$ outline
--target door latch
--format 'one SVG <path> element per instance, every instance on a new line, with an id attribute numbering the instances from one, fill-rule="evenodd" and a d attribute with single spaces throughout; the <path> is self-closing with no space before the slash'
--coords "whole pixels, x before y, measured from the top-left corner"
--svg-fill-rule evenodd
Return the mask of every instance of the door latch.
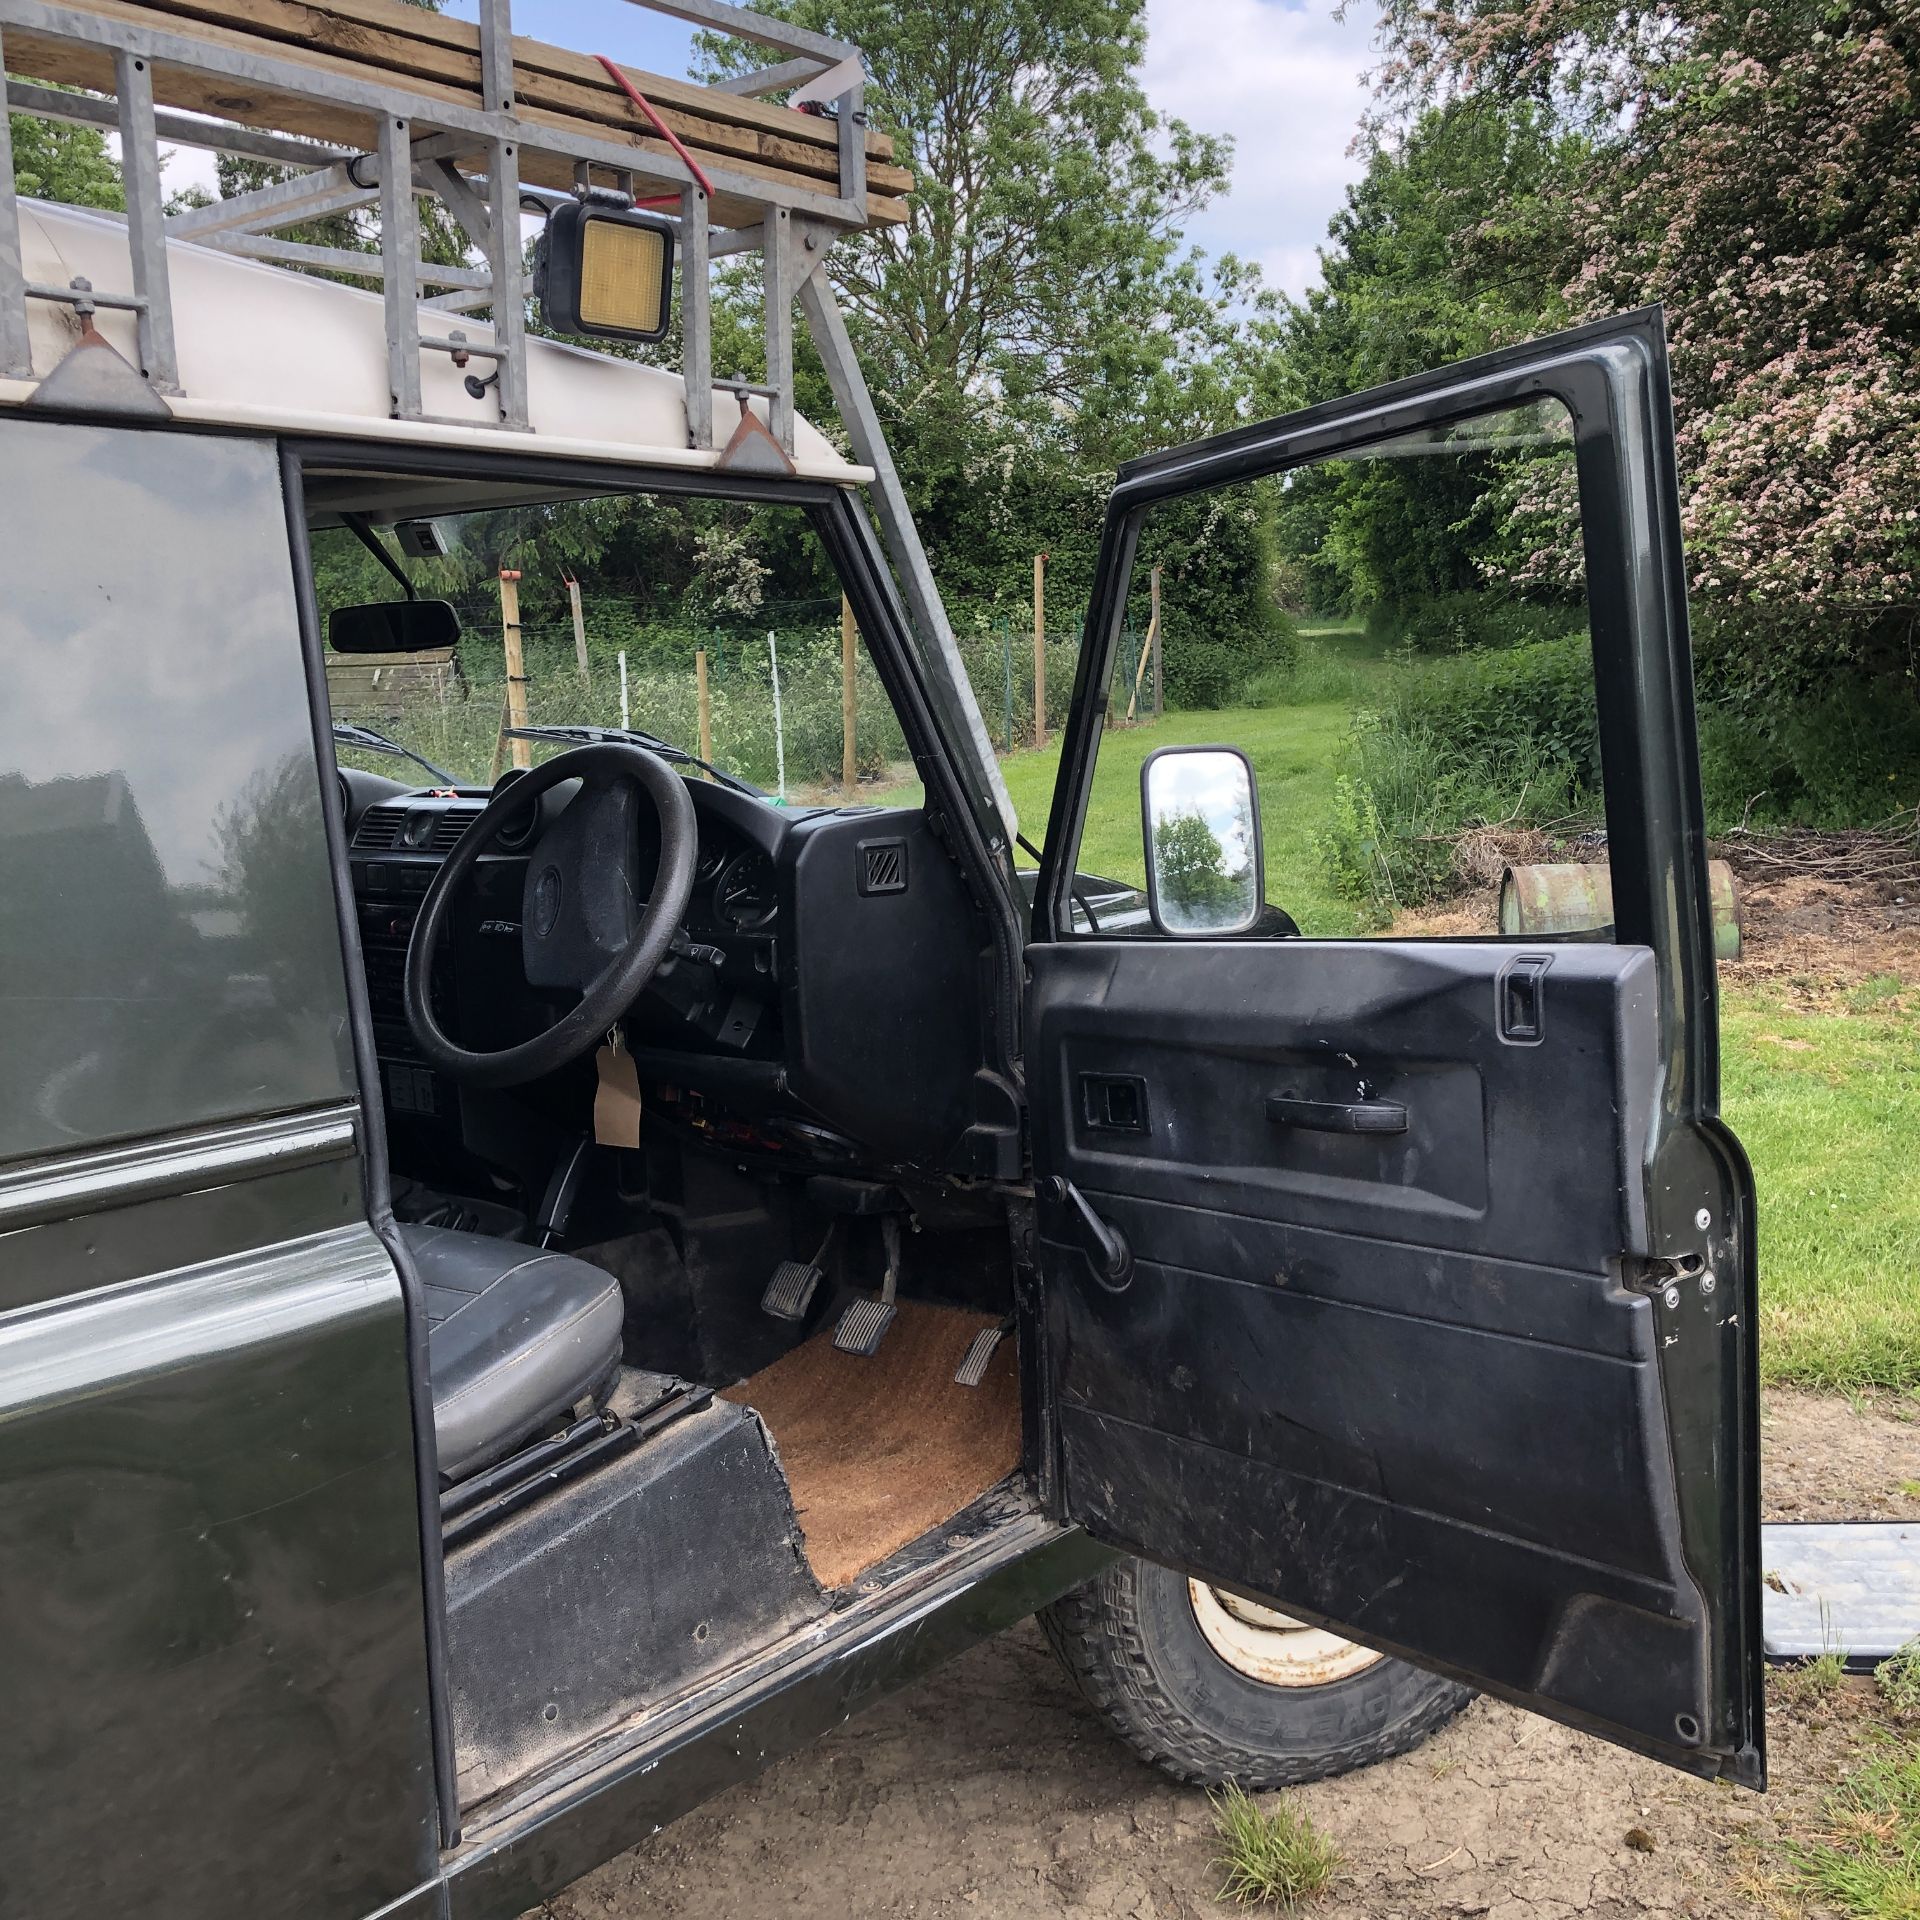
<path id="1" fill-rule="evenodd" d="M 1064 1208 L 1095 1279 L 1110 1291 L 1122 1291 L 1131 1281 L 1134 1264 L 1131 1248 L 1120 1231 L 1101 1219 L 1078 1188 L 1061 1176 L 1048 1176 L 1038 1186 L 1042 1197 Z"/>

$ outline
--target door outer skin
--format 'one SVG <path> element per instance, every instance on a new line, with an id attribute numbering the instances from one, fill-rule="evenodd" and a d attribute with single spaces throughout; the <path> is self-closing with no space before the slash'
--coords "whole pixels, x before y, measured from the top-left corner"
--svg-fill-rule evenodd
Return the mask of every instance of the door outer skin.
<path id="1" fill-rule="evenodd" d="M 1061 1512 L 1102 1539 L 1260 1599 L 1692 1772 L 1764 1786 L 1759 1610 L 1753 1196 L 1744 1154 L 1718 1118 L 1716 1005 L 1664 332 L 1650 309 L 1135 463 L 1116 483 L 1035 904 L 1026 1035 L 1051 1417 Z M 1542 942 L 1541 1041 L 1513 1045 L 1498 1017 L 1504 970 L 1528 947 L 1472 941 L 1195 940 L 1074 933 L 1068 890 L 1141 517 L 1155 503 L 1546 396 L 1565 403 L 1575 430 L 1618 945 Z M 1405 1136 L 1299 1133 L 1268 1118 L 1267 1095 L 1354 1099 L 1358 1084 L 1409 1113 Z M 1051 1178 L 1065 1178 L 1132 1245 L 1134 1272 L 1119 1291 L 1101 1283 Z M 1094 1126 L 1086 1076 L 1132 1077 L 1145 1094 L 1145 1132 Z"/>
<path id="2" fill-rule="evenodd" d="M 335 1919 L 436 1911 L 440 1896 L 422 1555 L 403 1299 L 397 1274 L 367 1218 L 364 1118 L 349 1043 L 346 983 L 300 634 L 277 448 L 259 440 L 0 415 L 0 538 L 9 553 L 0 634 L 10 693 L 0 708 L 0 1491 L 0 1681 L 10 1762 L 0 1773 L 0 1920 L 136 1914 L 159 1920 Z"/>

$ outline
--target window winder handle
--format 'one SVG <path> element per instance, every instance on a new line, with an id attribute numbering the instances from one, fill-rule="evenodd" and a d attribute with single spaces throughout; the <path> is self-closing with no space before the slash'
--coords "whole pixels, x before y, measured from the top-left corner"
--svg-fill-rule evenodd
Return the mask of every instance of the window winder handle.
<path id="1" fill-rule="evenodd" d="M 1082 1192 L 1073 1183 L 1060 1176 L 1049 1176 L 1040 1183 L 1040 1196 L 1066 1209 L 1084 1254 L 1097 1280 L 1111 1291 L 1120 1291 L 1131 1281 L 1134 1263 L 1131 1248 L 1121 1232 L 1100 1218 Z"/>

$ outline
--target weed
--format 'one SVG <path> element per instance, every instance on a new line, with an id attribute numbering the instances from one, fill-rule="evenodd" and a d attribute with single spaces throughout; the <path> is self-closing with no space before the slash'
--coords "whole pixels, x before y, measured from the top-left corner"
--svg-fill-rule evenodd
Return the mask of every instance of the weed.
<path id="1" fill-rule="evenodd" d="M 1328 1890 L 1342 1863 L 1338 1849 L 1289 1798 L 1282 1796 L 1266 1811 L 1238 1786 L 1210 1797 L 1220 1849 L 1214 1862 L 1224 1875 L 1221 1896 L 1243 1906 L 1269 1904 L 1288 1911 Z"/>
<path id="2" fill-rule="evenodd" d="M 1897 1492 L 1905 1498 L 1914 1499 L 1920 1499 L 1920 1480 L 1904 1479 L 1897 1483 Z"/>
<path id="3" fill-rule="evenodd" d="M 1782 1670 L 1777 1684 L 1782 1695 L 1791 1702 L 1810 1707 L 1826 1703 L 1839 1691 L 1845 1680 L 1847 1655 L 1843 1650 L 1831 1648 L 1799 1665 Z"/>
<path id="4" fill-rule="evenodd" d="M 1803 1886 L 1856 1920 L 1915 1920 L 1920 1914 L 1920 1745 L 1899 1741 L 1848 1776 L 1822 1805 L 1819 1826 L 1810 1840 L 1788 1842 L 1785 1850 Z"/>
<path id="5" fill-rule="evenodd" d="M 1920 1720 L 1920 1637 L 1908 1643 L 1875 1670 L 1875 1685 L 1881 1699 L 1896 1719 L 1903 1721 Z"/>
<path id="6" fill-rule="evenodd" d="M 1852 987 L 1845 996 L 1847 1008 L 1853 1012 L 1866 1012 L 1898 1002 L 1905 989 L 1905 982 L 1897 975 L 1882 973 Z"/>

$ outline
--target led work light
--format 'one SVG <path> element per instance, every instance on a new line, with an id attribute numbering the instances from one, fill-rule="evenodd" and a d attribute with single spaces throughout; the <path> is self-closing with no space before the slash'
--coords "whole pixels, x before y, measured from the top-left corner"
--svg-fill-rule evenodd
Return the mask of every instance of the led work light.
<path id="1" fill-rule="evenodd" d="M 574 201 L 555 208 L 536 246 L 534 285 L 544 323 L 561 334 L 656 342 L 667 334 L 670 319 L 674 230 L 669 220 L 646 213 Z"/>

